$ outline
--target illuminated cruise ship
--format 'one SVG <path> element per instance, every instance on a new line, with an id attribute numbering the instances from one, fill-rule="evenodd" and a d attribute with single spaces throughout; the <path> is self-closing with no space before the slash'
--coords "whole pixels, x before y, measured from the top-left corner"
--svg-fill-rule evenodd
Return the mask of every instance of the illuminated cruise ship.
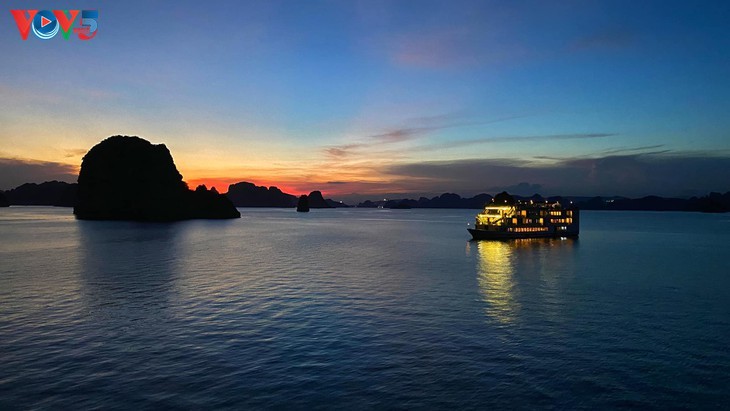
<path id="1" fill-rule="evenodd" d="M 506 193 L 498 195 L 477 215 L 474 228 L 467 228 L 475 240 L 490 239 L 533 238 L 546 237 L 577 237 L 579 233 L 579 210 L 571 205 L 565 206 L 558 202 L 516 201 Z"/>

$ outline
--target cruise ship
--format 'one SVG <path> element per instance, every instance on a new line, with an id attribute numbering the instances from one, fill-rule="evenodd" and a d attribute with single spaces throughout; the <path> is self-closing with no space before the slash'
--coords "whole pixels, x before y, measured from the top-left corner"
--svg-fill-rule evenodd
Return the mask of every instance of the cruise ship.
<path id="1" fill-rule="evenodd" d="M 475 240 L 492 239 L 543 238 L 577 237 L 579 233 L 579 210 L 570 204 L 564 205 L 559 202 L 535 201 L 529 200 L 525 201 L 515 200 L 510 195 L 498 195 L 477 215 L 474 228 L 467 229 Z"/>

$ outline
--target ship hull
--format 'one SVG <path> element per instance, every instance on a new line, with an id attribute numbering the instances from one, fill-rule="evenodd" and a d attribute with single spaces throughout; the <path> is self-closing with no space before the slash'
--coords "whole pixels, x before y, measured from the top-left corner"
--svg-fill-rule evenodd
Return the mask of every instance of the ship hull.
<path id="1" fill-rule="evenodd" d="M 503 240 L 514 239 L 537 238 L 553 238 L 574 237 L 578 237 L 578 232 L 568 232 L 564 231 L 558 232 L 513 232 L 490 230 L 468 229 L 474 240 Z"/>

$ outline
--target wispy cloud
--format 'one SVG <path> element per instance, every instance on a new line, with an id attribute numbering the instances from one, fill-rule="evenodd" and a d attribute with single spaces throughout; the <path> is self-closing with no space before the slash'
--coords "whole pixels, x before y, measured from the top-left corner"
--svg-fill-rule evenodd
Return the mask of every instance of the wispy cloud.
<path id="1" fill-rule="evenodd" d="M 579 140 L 604 138 L 618 135 L 614 133 L 581 133 L 579 134 L 558 134 L 542 135 L 520 136 L 506 136 L 486 137 L 478 139 L 460 140 L 420 146 L 413 149 L 415 151 L 427 151 L 438 150 L 468 146 L 485 144 L 516 143 L 544 141 Z"/>
<path id="2" fill-rule="evenodd" d="M 380 134 L 369 136 L 374 140 L 379 143 L 395 143 L 404 141 L 409 140 L 423 134 L 435 129 L 432 127 L 420 127 L 418 128 L 402 128 L 393 130 Z"/>
<path id="3" fill-rule="evenodd" d="M 64 153 L 64 158 L 76 158 L 84 156 L 88 151 L 88 149 L 68 149 L 64 150 L 65 154 Z"/>
<path id="4" fill-rule="evenodd" d="M 346 145 L 327 147 L 323 149 L 324 153 L 328 156 L 332 158 L 339 159 L 350 156 L 353 152 L 354 149 L 358 148 L 363 146 L 363 144 L 346 144 Z"/>
<path id="5" fill-rule="evenodd" d="M 672 151 L 668 149 L 658 150 L 666 146 L 662 144 L 658 145 L 653 145 L 630 148 L 618 148 L 601 151 L 598 155 L 604 155 L 631 154 L 635 154 L 639 153 L 644 154 L 657 154 L 668 153 Z"/>
<path id="6" fill-rule="evenodd" d="M 644 155 L 672 154 L 672 150 L 668 149 L 664 149 L 665 145 L 660 144 L 658 145 L 654 145 L 635 147 L 625 147 L 613 148 L 597 152 L 592 155 L 591 158 L 614 156 L 621 155 L 635 155 L 639 154 Z M 585 155 L 572 157 L 565 157 L 541 155 L 531 157 L 538 160 L 547 160 L 561 162 L 572 160 L 578 160 L 587 158 Z M 703 156 L 710 153 L 694 153 Z M 682 152 L 686 155 L 689 152 Z"/>
<path id="7" fill-rule="evenodd" d="M 373 150 L 386 150 L 388 146 L 418 139 L 436 131 L 455 128 L 486 125 L 528 117 L 531 115 L 515 115 L 499 117 L 486 120 L 475 120 L 465 119 L 462 114 L 454 113 L 414 118 L 405 121 L 405 126 L 392 128 L 381 132 L 365 136 L 356 142 L 333 146 L 323 147 L 322 152 L 331 159 L 340 159 L 349 158 L 356 154 L 374 155 Z"/>

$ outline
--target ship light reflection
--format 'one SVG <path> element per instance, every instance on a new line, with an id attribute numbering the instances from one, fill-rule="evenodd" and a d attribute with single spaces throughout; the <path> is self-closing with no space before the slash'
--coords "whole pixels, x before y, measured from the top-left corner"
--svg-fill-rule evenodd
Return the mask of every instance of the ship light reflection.
<path id="1" fill-rule="evenodd" d="M 477 265 L 478 273 L 478 281 L 483 300 L 487 305 L 485 312 L 491 318 L 505 324 L 509 324 L 514 322 L 519 311 L 520 307 L 515 296 L 514 269 L 514 250 L 507 242 L 497 241 L 481 241 L 476 244 L 478 256 Z"/>

